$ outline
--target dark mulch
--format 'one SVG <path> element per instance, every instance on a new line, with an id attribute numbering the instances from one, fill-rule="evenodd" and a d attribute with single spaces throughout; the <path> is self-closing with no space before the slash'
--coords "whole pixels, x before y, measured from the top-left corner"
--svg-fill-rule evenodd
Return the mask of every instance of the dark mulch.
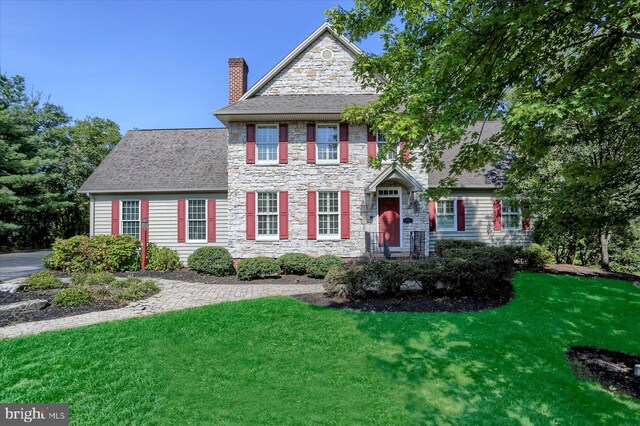
<path id="1" fill-rule="evenodd" d="M 235 275 L 223 277 L 218 277 L 207 274 L 202 274 L 188 268 L 182 268 L 181 270 L 175 271 L 160 272 L 154 271 L 141 271 L 122 273 L 117 273 L 116 276 L 127 276 L 132 275 L 136 277 L 158 279 L 175 280 L 193 283 L 218 284 L 232 284 L 236 285 L 251 284 L 322 284 L 324 279 L 311 278 L 305 275 L 300 276 L 296 275 L 284 275 L 280 277 L 263 279 L 250 281 L 239 281 Z"/>
<path id="2" fill-rule="evenodd" d="M 0 306 L 25 300 L 38 299 L 42 299 L 46 300 L 51 304 L 40 310 L 9 313 L 0 313 L 0 327 L 26 322 L 39 321 L 77 315 L 85 313 L 119 308 L 127 304 L 127 302 L 107 301 L 94 301 L 89 305 L 73 307 L 54 307 L 51 303 L 59 289 L 54 289 L 50 290 L 42 290 L 38 291 L 10 293 L 6 292 L 0 292 Z"/>
<path id="3" fill-rule="evenodd" d="M 544 267 L 541 271 L 553 274 L 562 274 L 583 277 L 592 277 L 614 279 L 633 282 L 639 285 L 640 281 L 640 276 L 626 273 L 609 271 L 591 267 L 566 264 L 551 264 Z"/>
<path id="4" fill-rule="evenodd" d="M 505 305 L 512 299 L 514 294 L 512 288 L 492 296 L 479 297 L 463 296 L 434 296 L 415 291 L 407 291 L 399 297 L 385 298 L 376 295 L 372 295 L 364 300 L 343 300 L 331 297 L 324 293 L 316 293 L 304 294 L 293 296 L 298 300 L 319 306 L 367 312 L 469 312 L 493 309 Z"/>
<path id="5" fill-rule="evenodd" d="M 618 394 L 627 395 L 635 398 L 640 399 L 640 377 L 634 375 L 634 366 L 640 363 L 640 355 L 636 355 L 620 352 L 585 346 L 575 346 L 568 349 L 565 354 L 576 376 L 582 379 L 596 380 L 607 390 Z"/>

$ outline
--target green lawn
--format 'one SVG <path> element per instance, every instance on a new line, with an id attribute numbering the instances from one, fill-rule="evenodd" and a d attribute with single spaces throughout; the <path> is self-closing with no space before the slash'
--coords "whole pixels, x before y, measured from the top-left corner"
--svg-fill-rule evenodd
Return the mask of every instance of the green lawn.
<path id="1" fill-rule="evenodd" d="M 496 310 L 474 313 L 399 314 L 359 313 L 313 307 L 289 298 L 272 298 L 226 304 L 0 342 L 0 402 L 70 402 L 71 419 L 74 424 L 328 424 L 527 424 L 572 423 L 638 424 L 640 401 L 608 394 L 594 383 L 575 379 L 562 353 L 569 345 L 592 345 L 640 354 L 640 291 L 627 282 L 525 273 L 515 276 L 516 298 L 509 304 Z"/>

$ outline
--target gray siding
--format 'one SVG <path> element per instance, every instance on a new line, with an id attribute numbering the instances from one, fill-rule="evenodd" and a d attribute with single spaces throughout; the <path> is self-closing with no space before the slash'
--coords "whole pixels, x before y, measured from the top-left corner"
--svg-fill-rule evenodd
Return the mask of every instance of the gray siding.
<path id="1" fill-rule="evenodd" d="M 206 246 L 227 246 L 227 240 L 229 220 L 228 205 L 226 193 L 203 193 L 199 194 L 168 194 L 122 195 L 95 195 L 94 235 L 111 234 L 111 201 L 115 199 L 122 200 L 138 200 L 143 198 L 149 200 L 149 240 L 159 246 L 165 246 L 178 251 L 182 260 L 185 264 L 188 256 L 199 247 Z M 179 199 L 198 198 L 216 198 L 216 243 L 195 243 L 191 242 L 177 243 L 177 201 Z"/>

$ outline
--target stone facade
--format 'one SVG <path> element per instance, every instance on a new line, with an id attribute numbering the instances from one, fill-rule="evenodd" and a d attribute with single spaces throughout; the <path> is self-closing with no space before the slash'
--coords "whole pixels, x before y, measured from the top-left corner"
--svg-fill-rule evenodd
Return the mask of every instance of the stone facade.
<path id="1" fill-rule="evenodd" d="M 355 59 L 354 54 L 329 32 L 326 32 L 314 42 L 255 94 L 256 96 L 265 95 L 321 94 L 376 94 L 372 89 L 363 89 L 357 81 L 351 69 Z M 331 59 L 323 59 L 322 53 L 326 48 L 333 53 Z"/>
<path id="2" fill-rule="evenodd" d="M 229 129 L 228 167 L 229 179 L 229 210 L 237 213 L 230 216 L 228 248 L 234 258 L 244 258 L 262 255 L 276 257 L 289 252 L 303 252 L 313 256 L 331 254 L 343 257 L 356 257 L 365 253 L 365 231 L 378 232 L 376 197 L 365 194 L 365 188 L 379 176 L 383 171 L 369 168 L 367 162 L 366 126 L 349 126 L 349 162 L 335 165 L 307 164 L 306 122 L 289 122 L 288 164 L 265 166 L 254 164 L 246 164 L 246 128 L 244 123 L 230 124 Z M 350 190 L 351 238 L 332 240 L 308 240 L 307 235 L 307 194 L 309 190 Z M 246 240 L 246 195 L 247 191 L 289 191 L 289 236 L 287 240 L 264 241 Z M 402 224 L 403 248 L 408 251 L 410 230 L 428 230 L 428 207 L 425 201 L 410 202 L 414 197 L 403 187 L 401 206 L 403 217 L 411 217 L 414 223 Z M 427 188 L 427 174 L 416 169 L 411 172 L 414 178 Z M 399 183 L 383 182 L 382 186 L 400 187 Z"/>

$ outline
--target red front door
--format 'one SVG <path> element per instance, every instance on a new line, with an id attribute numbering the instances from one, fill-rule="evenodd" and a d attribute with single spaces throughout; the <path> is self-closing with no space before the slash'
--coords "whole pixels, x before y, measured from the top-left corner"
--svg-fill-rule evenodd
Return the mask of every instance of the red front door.
<path id="1" fill-rule="evenodd" d="M 379 231 L 381 235 L 379 243 L 381 247 L 383 243 L 382 235 L 384 235 L 390 247 L 400 247 L 400 198 L 378 198 L 379 226 Z"/>

